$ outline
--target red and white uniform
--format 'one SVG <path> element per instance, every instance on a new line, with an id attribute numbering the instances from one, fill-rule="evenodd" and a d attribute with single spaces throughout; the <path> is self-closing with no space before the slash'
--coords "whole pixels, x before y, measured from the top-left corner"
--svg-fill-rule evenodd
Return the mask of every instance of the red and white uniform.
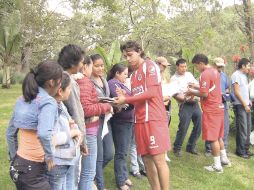
<path id="1" fill-rule="evenodd" d="M 131 86 L 132 96 L 126 98 L 127 103 L 133 104 L 135 108 L 135 136 L 137 145 L 137 149 L 138 153 L 142 155 L 149 154 L 153 155 L 165 152 L 170 149 L 169 137 L 168 124 L 167 117 L 162 95 L 161 82 L 160 70 L 158 66 L 153 62 L 149 60 L 145 60 L 145 62 L 139 66 L 139 68 L 132 74 L 131 79 Z"/>
<path id="2" fill-rule="evenodd" d="M 203 93 L 208 93 L 208 97 L 204 98 L 201 98 L 201 105 L 203 112 L 203 116 L 202 120 L 203 124 L 202 133 L 203 140 L 211 141 L 215 141 L 224 136 L 224 107 L 222 101 L 221 92 L 220 79 L 220 75 L 218 71 L 216 69 L 212 68 L 206 68 L 201 74 L 199 84 L 200 82 L 200 92 Z"/>

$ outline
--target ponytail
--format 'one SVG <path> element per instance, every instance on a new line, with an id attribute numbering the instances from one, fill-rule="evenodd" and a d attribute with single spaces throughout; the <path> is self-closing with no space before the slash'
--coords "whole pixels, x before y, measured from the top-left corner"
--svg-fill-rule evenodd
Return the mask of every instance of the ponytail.
<path id="1" fill-rule="evenodd" d="M 39 87 L 45 88 L 44 87 L 45 83 L 50 80 L 55 80 L 53 81 L 61 80 L 62 78 L 63 69 L 62 68 L 57 62 L 53 61 L 45 61 L 40 63 L 35 67 L 36 68 L 30 70 L 30 72 L 26 75 L 22 84 L 22 88 L 23 96 L 25 100 L 25 102 L 30 102 L 34 99 L 35 99 L 37 95 L 39 92 Z"/>
<path id="2" fill-rule="evenodd" d="M 31 70 L 26 76 L 24 79 L 23 83 L 22 84 L 22 88 L 23 96 L 26 102 L 30 102 L 34 99 L 35 99 L 39 91 L 39 87 L 35 79 L 35 74 L 33 70 L 31 68 Z"/>

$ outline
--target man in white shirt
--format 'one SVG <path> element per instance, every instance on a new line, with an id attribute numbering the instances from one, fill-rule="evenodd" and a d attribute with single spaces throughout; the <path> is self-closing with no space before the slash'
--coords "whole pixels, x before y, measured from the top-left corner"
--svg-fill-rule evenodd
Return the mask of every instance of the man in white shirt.
<path id="1" fill-rule="evenodd" d="M 176 72 L 171 78 L 171 82 L 177 82 L 180 88 L 180 93 L 179 93 L 173 97 L 178 101 L 179 105 L 179 123 L 175 141 L 174 144 L 174 149 L 173 149 L 175 156 L 180 157 L 181 155 L 181 148 L 188 129 L 190 124 L 191 119 L 192 120 L 194 125 L 186 147 L 186 152 L 197 155 L 196 144 L 201 132 L 202 115 L 198 102 L 198 98 L 196 97 L 188 97 L 184 96 L 184 94 L 187 90 L 189 85 L 194 85 L 198 86 L 199 84 L 198 82 L 190 72 L 187 72 L 187 67 L 186 60 L 182 59 L 180 59 L 176 61 Z"/>

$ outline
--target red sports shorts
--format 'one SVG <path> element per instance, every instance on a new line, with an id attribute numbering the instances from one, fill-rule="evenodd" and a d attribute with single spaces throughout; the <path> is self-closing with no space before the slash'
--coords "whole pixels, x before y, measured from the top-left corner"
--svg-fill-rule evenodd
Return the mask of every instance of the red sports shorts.
<path id="1" fill-rule="evenodd" d="M 217 113 L 213 113 L 203 112 L 202 119 L 202 139 L 208 141 L 215 141 L 219 139 L 224 137 L 224 112 L 222 109 L 222 112 Z"/>
<path id="2" fill-rule="evenodd" d="M 140 123 L 136 123 L 135 126 L 135 137 L 137 148 L 137 150 L 138 154 L 143 155 L 149 154 L 150 155 L 154 155 L 164 153 L 169 150 L 170 150 L 170 139 L 169 135 L 168 122 L 166 121 L 148 121 L 150 122 Z"/>

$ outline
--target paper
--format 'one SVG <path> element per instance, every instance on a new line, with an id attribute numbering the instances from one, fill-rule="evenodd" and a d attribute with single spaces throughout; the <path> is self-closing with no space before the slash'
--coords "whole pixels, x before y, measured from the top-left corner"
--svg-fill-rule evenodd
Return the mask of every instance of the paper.
<path id="1" fill-rule="evenodd" d="M 105 114 L 105 116 L 103 126 L 101 138 L 103 139 L 105 135 L 107 135 L 109 132 L 108 126 L 108 122 L 112 116 L 112 114 L 110 113 L 109 113 Z"/>
<path id="2" fill-rule="evenodd" d="M 171 97 L 175 95 L 176 95 L 176 94 L 181 92 L 180 87 L 177 81 L 174 81 L 166 84 L 162 84 L 162 93 L 163 97 L 167 96 Z"/>

